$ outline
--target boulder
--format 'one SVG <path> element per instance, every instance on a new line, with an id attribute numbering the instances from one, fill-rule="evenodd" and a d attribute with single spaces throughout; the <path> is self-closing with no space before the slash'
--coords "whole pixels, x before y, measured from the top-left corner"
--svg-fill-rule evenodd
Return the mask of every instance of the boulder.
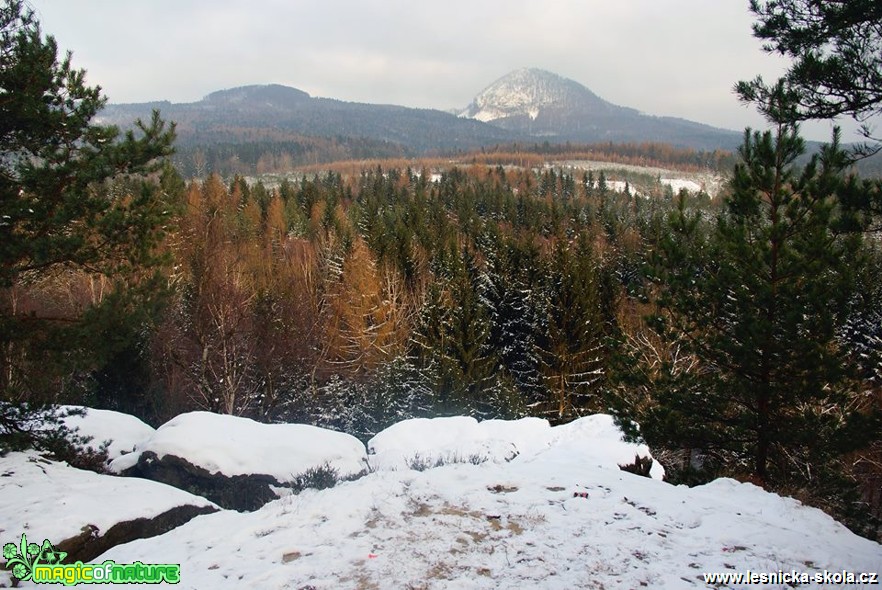
<path id="1" fill-rule="evenodd" d="M 62 421 L 77 437 L 85 437 L 91 440 L 83 444 L 75 444 L 81 451 L 94 452 L 106 449 L 108 460 L 113 460 L 134 450 L 137 445 L 152 436 L 155 430 L 136 417 L 120 412 L 75 406 L 60 406 Z"/>
<path id="2" fill-rule="evenodd" d="M 24 532 L 32 543 L 41 544 L 45 539 L 69 554 L 66 563 L 91 560 L 115 545 L 162 534 L 186 523 L 196 516 L 219 511 L 218 506 L 203 498 L 157 482 L 132 478 L 125 478 L 77 469 L 61 462 L 49 460 L 30 451 L 11 453 L 3 457 L 0 472 L 0 530 L 3 534 L 2 543 L 17 541 Z"/>
<path id="3" fill-rule="evenodd" d="M 160 481 L 209 499 L 223 507 L 240 511 L 254 510 L 279 497 L 285 488 L 298 490 L 322 481 L 353 478 L 365 472 L 367 464 L 366 448 L 358 439 L 346 434 L 303 424 L 263 424 L 246 418 L 202 412 L 181 414 L 158 428 L 152 436 L 136 447 L 135 451 L 112 462 L 110 467 L 115 473 Z"/>
<path id="4" fill-rule="evenodd" d="M 144 539 L 164 534 L 188 522 L 197 516 L 217 512 L 219 508 L 208 506 L 181 505 L 168 510 L 158 515 L 149 517 L 141 517 L 116 523 L 104 532 L 90 524 L 84 526 L 79 534 L 62 540 L 54 545 L 58 550 L 68 553 L 65 563 L 84 562 L 91 561 L 113 547 L 139 539 Z"/>
<path id="5" fill-rule="evenodd" d="M 151 451 L 145 451 L 139 454 L 138 461 L 135 465 L 122 471 L 121 475 L 157 481 L 205 498 L 225 508 L 240 511 L 252 511 L 279 497 L 275 489 L 286 487 L 283 482 L 279 482 L 275 477 L 264 474 L 244 474 L 229 476 L 219 472 L 211 473 L 206 469 L 193 464 L 183 458 L 168 454 L 158 457 L 156 453 Z"/>

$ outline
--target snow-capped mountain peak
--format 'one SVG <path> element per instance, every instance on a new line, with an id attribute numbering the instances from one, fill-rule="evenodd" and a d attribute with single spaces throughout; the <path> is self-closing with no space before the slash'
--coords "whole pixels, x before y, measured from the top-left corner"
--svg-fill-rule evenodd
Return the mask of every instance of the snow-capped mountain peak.
<path id="1" fill-rule="evenodd" d="M 574 81 L 544 70 L 533 68 L 526 68 L 514 71 L 497 80 L 477 95 L 473 101 L 459 116 L 465 118 L 471 118 L 486 122 L 513 117 L 527 117 L 531 120 L 536 120 L 542 112 L 550 109 L 563 110 L 596 111 L 603 112 L 615 107 L 599 98 L 585 87 Z"/>

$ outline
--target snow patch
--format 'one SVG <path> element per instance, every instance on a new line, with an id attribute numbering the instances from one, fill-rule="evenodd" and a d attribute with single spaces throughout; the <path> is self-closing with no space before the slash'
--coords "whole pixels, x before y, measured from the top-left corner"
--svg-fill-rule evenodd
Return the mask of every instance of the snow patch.
<path id="1" fill-rule="evenodd" d="M 485 123 L 505 117 L 506 115 L 497 110 L 487 109 L 482 109 L 472 116 L 469 117 Z M 469 118 L 468 111 L 466 111 L 460 115 L 460 117 Z"/>
<path id="2" fill-rule="evenodd" d="M 137 445 L 142 444 L 155 433 L 155 429 L 133 416 L 115 411 L 86 408 L 79 406 L 60 406 L 62 413 L 68 410 L 85 410 L 85 415 L 70 415 L 63 418 L 62 422 L 78 436 L 91 437 L 90 441 L 84 445 L 78 445 L 83 449 L 97 451 L 102 444 L 109 441 L 107 449 L 109 459 L 112 460 L 134 451 Z"/>
<path id="3" fill-rule="evenodd" d="M 680 178 L 661 178 L 661 184 L 663 185 L 670 186 L 675 195 L 683 189 L 690 193 L 697 193 L 703 190 L 703 186 L 693 181 Z"/>
<path id="4" fill-rule="evenodd" d="M 0 479 L 0 530 L 3 534 L 2 543 L 14 541 L 24 532 L 32 543 L 48 539 L 56 543 L 80 534 L 83 525 L 92 525 L 102 533 L 117 523 L 143 518 L 155 517 L 173 508 L 186 505 L 216 507 L 207 500 L 167 485 L 142 479 L 111 476 L 73 468 L 64 463 L 47 460 L 32 452 L 15 452 L 3 457 Z"/>
<path id="5" fill-rule="evenodd" d="M 368 442 L 369 461 L 372 469 L 385 470 L 407 469 L 415 464 L 422 466 L 438 463 L 487 461 L 497 463 L 510 461 L 545 460 L 548 453 L 577 453 L 583 457 L 585 462 L 602 467 L 616 469 L 621 465 L 634 464 L 635 456 L 651 458 L 651 452 L 646 445 L 625 442 L 623 434 L 610 415 L 594 415 L 554 427 L 541 418 L 526 418 L 514 421 L 492 420 L 480 422 L 470 417 L 421 418 L 402 421 L 379 433 Z M 662 479 L 665 471 L 655 460 L 650 474 L 653 478 Z"/>
<path id="6" fill-rule="evenodd" d="M 642 196 L 642 194 L 638 191 L 626 181 L 618 181 L 615 180 L 611 181 L 607 181 L 606 184 L 608 189 L 618 193 L 625 193 L 626 189 L 629 191 L 632 196 Z"/>

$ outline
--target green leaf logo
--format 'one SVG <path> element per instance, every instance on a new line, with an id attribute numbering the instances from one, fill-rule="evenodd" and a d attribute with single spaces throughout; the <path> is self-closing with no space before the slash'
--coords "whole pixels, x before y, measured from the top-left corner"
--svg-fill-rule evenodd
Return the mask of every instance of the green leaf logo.
<path id="1" fill-rule="evenodd" d="M 42 546 L 35 543 L 28 543 L 26 536 L 23 532 L 19 546 L 13 543 L 6 543 L 3 547 L 3 556 L 6 561 L 5 568 L 10 571 L 14 577 L 21 581 L 26 581 L 30 579 L 34 569 L 39 563 L 44 562 L 51 565 L 61 564 L 68 554 L 57 550 L 48 540 L 44 540 Z"/>

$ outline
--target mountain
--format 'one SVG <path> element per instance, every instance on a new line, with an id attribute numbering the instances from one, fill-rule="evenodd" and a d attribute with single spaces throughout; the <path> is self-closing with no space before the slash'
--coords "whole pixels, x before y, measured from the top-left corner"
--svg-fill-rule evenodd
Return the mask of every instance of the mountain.
<path id="1" fill-rule="evenodd" d="M 179 142 L 185 145 L 199 144 L 234 143 L 255 139 L 285 141 L 304 136 L 363 139 L 370 143 L 386 143 L 401 147 L 406 152 L 426 153 L 435 150 L 473 149 L 485 145 L 510 142 L 522 139 L 520 135 L 478 121 L 460 118 L 452 114 L 436 110 L 347 102 L 332 99 L 312 97 L 301 90 L 279 85 L 252 85 L 213 92 L 200 101 L 189 103 L 158 102 L 130 104 L 109 104 L 100 114 L 100 121 L 106 124 L 129 126 L 138 118 L 148 118 L 152 109 L 159 109 L 165 119 L 177 122 Z"/>
<path id="2" fill-rule="evenodd" d="M 458 116 L 488 122 L 494 122 L 504 127 L 506 120 L 527 118 L 531 121 L 536 121 L 541 113 L 544 119 L 554 112 L 575 112 L 586 118 L 605 118 L 618 111 L 637 112 L 630 109 L 616 106 L 601 99 L 581 84 L 553 73 L 534 68 L 516 70 L 497 80 L 477 95 L 472 103 Z"/>
<path id="3" fill-rule="evenodd" d="M 215 105 L 219 107 L 240 107 L 256 109 L 264 108 L 284 110 L 298 104 L 302 105 L 311 99 L 309 94 L 300 90 L 286 86 L 272 84 L 274 85 L 259 85 L 247 86 L 213 92 L 205 97 L 202 102 L 208 105 Z"/>
<path id="4" fill-rule="evenodd" d="M 703 149 L 730 148 L 739 145 L 741 134 L 677 118 L 648 116 L 630 108 L 619 106 L 606 101 L 578 82 L 541 69 L 530 68 L 513 71 L 494 82 L 478 94 L 469 106 L 459 114 L 460 118 L 482 121 L 512 132 L 553 141 L 593 142 L 604 141 L 623 142 L 654 141 Z"/>
<path id="5" fill-rule="evenodd" d="M 603 100 L 579 83 L 540 69 L 524 69 L 507 74 L 482 91 L 466 109 L 456 114 L 435 110 L 349 102 L 312 96 L 300 90 L 282 85 L 253 85 L 217 91 L 194 103 L 157 102 L 133 104 L 109 104 L 100 114 L 100 122 L 128 127 L 138 118 L 148 119 L 152 110 L 159 109 L 164 118 L 178 123 L 178 147 L 263 145 L 268 142 L 285 143 L 295 152 L 304 152 L 312 138 L 324 138 L 332 144 L 322 151 L 335 159 L 404 156 L 475 149 L 485 146 L 534 143 L 657 142 L 699 149 L 733 149 L 741 142 L 740 134 L 680 119 L 648 116 Z"/>

